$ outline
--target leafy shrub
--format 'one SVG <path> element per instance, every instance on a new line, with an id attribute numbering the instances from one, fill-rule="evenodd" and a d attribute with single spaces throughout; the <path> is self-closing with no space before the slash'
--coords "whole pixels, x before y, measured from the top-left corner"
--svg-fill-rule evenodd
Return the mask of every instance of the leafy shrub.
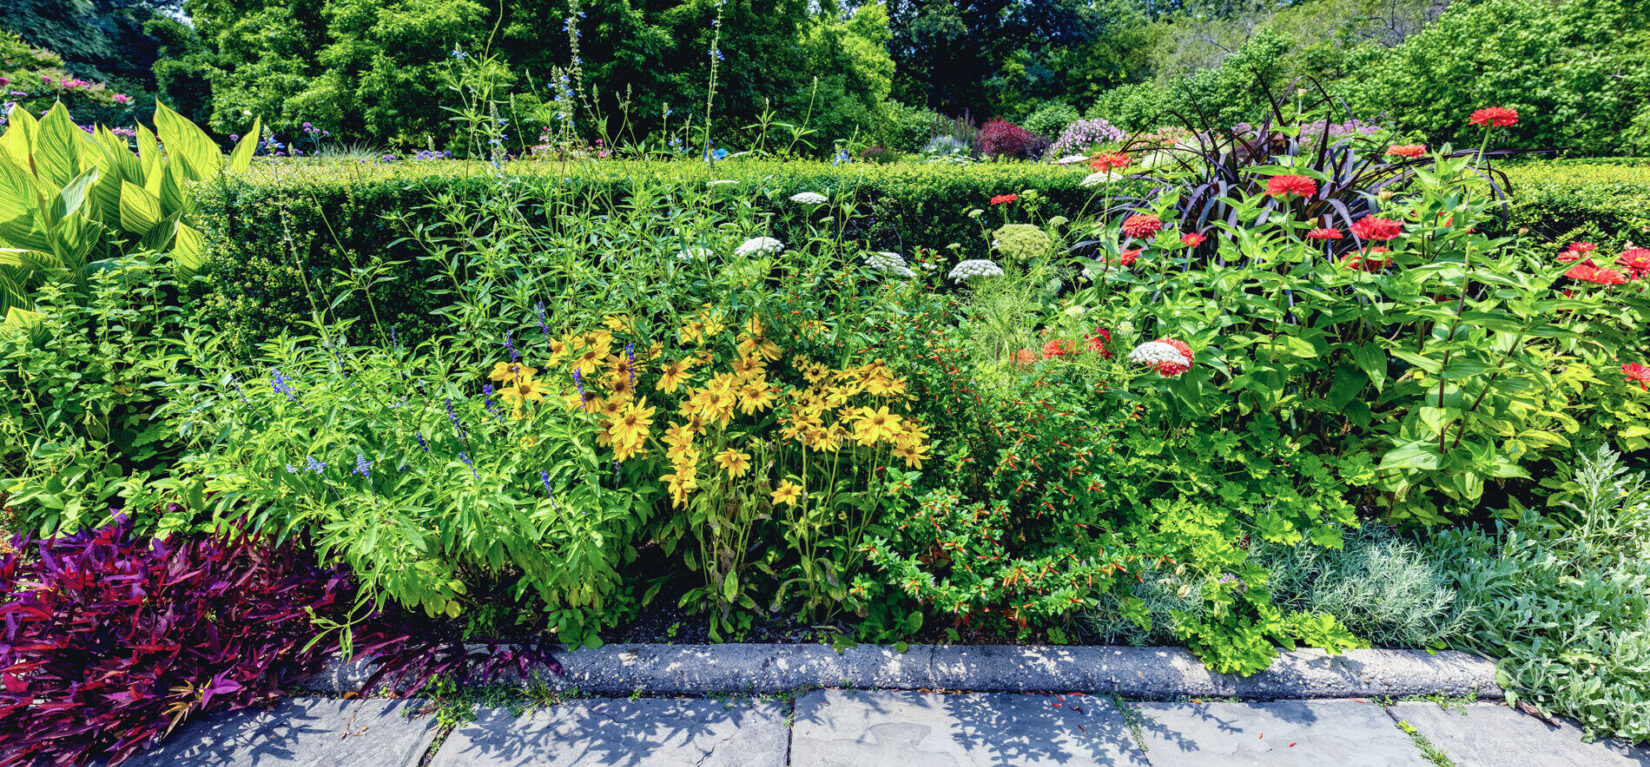
<path id="1" fill-rule="evenodd" d="M 921 154 L 931 160 L 961 160 L 966 161 L 972 154 L 972 148 L 967 144 L 951 136 L 943 135 L 933 137 L 921 148 Z"/>
<path id="2" fill-rule="evenodd" d="M 880 129 L 884 144 L 891 150 L 909 153 L 920 151 L 930 137 L 930 128 L 941 117 L 931 110 L 916 106 L 907 105 L 896 100 L 890 100 L 887 105 L 887 119 Z"/>
<path id="3" fill-rule="evenodd" d="M 1079 119 L 1080 113 L 1073 107 L 1064 103 L 1052 102 L 1035 111 L 1024 120 L 1024 127 L 1034 134 L 1051 138 L 1059 136 L 1074 122 Z"/>
<path id="4" fill-rule="evenodd" d="M 1060 157 L 1076 153 L 1087 153 L 1097 146 L 1120 143 L 1127 137 L 1125 133 L 1102 118 L 1074 120 L 1061 132 L 1049 151 L 1051 156 Z"/>
<path id="5" fill-rule="evenodd" d="M 11 31 L 0 30 L 0 89 L 0 102 L 15 102 L 20 110 L 35 115 L 46 113 L 55 103 L 63 103 L 92 122 L 125 126 L 135 122 L 135 100 L 101 83 L 76 77 L 66 70 L 62 57 L 53 52 L 30 45 Z M 5 125 L 8 116 L 0 114 L 0 125 Z"/>
<path id="6" fill-rule="evenodd" d="M 988 122 L 981 128 L 977 142 L 980 152 L 989 158 L 1026 158 L 1031 151 L 1035 137 L 1031 132 L 1011 122 L 1000 119 L 995 119 Z"/>
<path id="7" fill-rule="evenodd" d="M 1642 474 L 1631 474 L 1615 454 L 1604 450 L 1583 457 L 1573 469 L 1559 463 L 1562 472 L 1544 509 L 1523 510 L 1514 524 L 1502 524 L 1492 533 L 1469 529 L 1441 531 L 1426 546 L 1437 568 L 1449 574 L 1460 595 L 1468 622 L 1452 644 L 1500 659 L 1498 677 L 1510 701 L 1528 701 L 1543 711 L 1575 718 L 1592 733 L 1641 742 L 1650 737 L 1650 564 L 1650 485 Z"/>

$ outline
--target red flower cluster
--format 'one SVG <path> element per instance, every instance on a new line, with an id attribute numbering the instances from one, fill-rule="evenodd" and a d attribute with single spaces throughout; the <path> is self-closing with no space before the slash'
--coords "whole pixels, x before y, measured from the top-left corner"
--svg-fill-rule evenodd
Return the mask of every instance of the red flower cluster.
<path id="1" fill-rule="evenodd" d="M 1088 163 L 1093 172 L 1103 172 L 1113 169 L 1121 170 L 1129 165 L 1131 160 L 1127 153 L 1103 153 L 1096 156 Z"/>
<path id="2" fill-rule="evenodd" d="M 1077 351 L 1075 342 L 1070 340 L 1058 339 L 1051 339 L 1043 346 L 1042 353 L 1042 359 L 1049 359 L 1075 354 Z"/>
<path id="3" fill-rule="evenodd" d="M 1602 285 L 1615 285 L 1624 284 L 1629 280 L 1621 271 L 1607 268 L 1600 268 L 1589 261 L 1574 266 L 1566 272 L 1565 276 L 1575 280 Z"/>
<path id="4" fill-rule="evenodd" d="M 1130 237 L 1138 239 L 1149 239 L 1163 228 L 1161 218 L 1153 214 L 1138 213 L 1125 218 L 1121 226 L 1122 233 Z"/>
<path id="5" fill-rule="evenodd" d="M 1402 224 L 1398 221 L 1370 216 L 1366 216 L 1353 223 L 1351 228 L 1352 234 L 1364 240 L 1382 242 L 1394 239 L 1402 234 Z"/>
<path id="6" fill-rule="evenodd" d="M 1038 352 L 1030 348 L 1022 348 L 1016 354 L 1016 362 L 1021 365 L 1029 365 L 1035 363 L 1038 359 Z"/>
<path id="7" fill-rule="evenodd" d="M 1307 238 L 1321 240 L 1337 240 L 1343 237 L 1341 230 L 1334 228 L 1317 228 L 1310 231 L 1305 235 Z"/>
<path id="8" fill-rule="evenodd" d="M 1307 198 L 1313 197 L 1318 191 L 1316 182 L 1309 178 L 1297 175 L 1278 175 L 1270 178 L 1267 183 L 1265 194 L 1274 197 L 1286 197 L 1292 194 Z"/>
<path id="9" fill-rule="evenodd" d="M 1195 247 L 1202 244 L 1208 239 L 1205 235 L 1197 233 L 1187 233 L 1182 235 L 1181 242 L 1188 247 Z"/>
<path id="10" fill-rule="evenodd" d="M 1104 358 L 1111 359 L 1114 355 L 1107 347 L 1111 340 L 1111 334 L 1109 330 L 1104 328 L 1096 328 L 1092 334 L 1085 334 L 1085 346 L 1087 351 L 1100 354 Z"/>
<path id="11" fill-rule="evenodd" d="M 1142 251 L 1137 248 L 1123 250 L 1121 254 L 1120 259 L 1120 264 L 1125 267 L 1134 265 Z"/>
<path id="12" fill-rule="evenodd" d="M 1596 244 L 1577 241 L 1569 245 L 1556 257 L 1560 264 L 1574 264 L 1564 275 L 1570 279 L 1602 285 L 1617 285 L 1650 277 L 1650 248 L 1630 248 L 1617 255 L 1615 268 L 1600 267 L 1589 254 L 1596 252 Z"/>
<path id="13" fill-rule="evenodd" d="M 1393 261 L 1387 248 L 1379 247 L 1367 248 L 1359 253 L 1350 254 L 1343 259 L 1342 265 L 1348 268 L 1361 270 L 1373 273 L 1378 272 L 1391 265 Z"/>
<path id="14" fill-rule="evenodd" d="M 1177 376 L 1186 372 L 1190 369 L 1195 360 L 1192 352 L 1188 345 L 1181 341 L 1165 337 L 1157 339 L 1157 342 L 1166 344 L 1178 350 L 1184 359 L 1184 363 L 1170 362 L 1156 363 L 1156 368 L 1161 375 L 1168 377 Z"/>
<path id="15" fill-rule="evenodd" d="M 1410 159 L 1420 158 L 1426 154 L 1426 149 L 1425 145 L 1419 144 L 1414 145 L 1395 145 L 1387 148 L 1385 154 Z"/>
<path id="16" fill-rule="evenodd" d="M 1586 254 L 1590 253 L 1596 250 L 1597 245 L 1587 242 L 1574 242 L 1567 246 L 1565 250 L 1561 252 L 1557 258 L 1559 263 L 1572 263 L 1584 259 L 1590 259 Z"/>
<path id="17" fill-rule="evenodd" d="M 1518 113 L 1513 109 L 1502 107 L 1489 107 L 1475 110 L 1471 115 L 1469 122 L 1475 126 L 1484 126 L 1507 127 L 1514 125 L 1518 122 Z"/>
<path id="18" fill-rule="evenodd" d="M 1644 248 L 1630 248 L 1618 255 L 1617 266 L 1625 270 L 1630 280 L 1637 280 L 1650 278 L 1650 249 Z"/>
<path id="19" fill-rule="evenodd" d="M 1650 390 L 1650 368 L 1640 364 L 1633 363 L 1622 365 L 1622 370 L 1624 374 L 1629 382 L 1636 382 L 1640 385 L 1642 389 Z"/>
<path id="20" fill-rule="evenodd" d="M 993 196 L 990 201 L 991 206 L 1002 204 L 1012 203 L 1018 200 L 1018 194 L 1014 193 Z"/>

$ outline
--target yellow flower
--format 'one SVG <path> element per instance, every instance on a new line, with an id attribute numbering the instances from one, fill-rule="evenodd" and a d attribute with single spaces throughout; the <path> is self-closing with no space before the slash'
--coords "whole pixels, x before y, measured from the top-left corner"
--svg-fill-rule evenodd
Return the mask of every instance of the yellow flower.
<path id="1" fill-rule="evenodd" d="M 901 430 L 901 417 L 888 411 L 887 405 L 876 410 L 866 407 L 859 408 L 855 413 L 854 440 L 861 445 L 871 445 L 884 440 L 893 442 Z"/>
<path id="2" fill-rule="evenodd" d="M 614 421 L 609 430 L 613 432 L 616 442 L 623 443 L 640 442 L 648 436 L 656 408 L 646 406 L 645 400 L 628 404 Z"/>
<path id="3" fill-rule="evenodd" d="M 616 399 L 627 400 L 634 395 L 635 391 L 628 376 L 610 375 L 605 381 Z"/>
<path id="4" fill-rule="evenodd" d="M 687 359 L 672 362 L 665 366 L 661 371 L 657 385 L 658 389 L 667 393 L 672 393 L 681 385 L 693 363 Z"/>
<path id="5" fill-rule="evenodd" d="M 697 344 L 702 343 L 703 335 L 703 324 L 697 321 L 691 321 L 683 325 L 679 330 L 679 337 L 683 343 Z"/>
<path id="6" fill-rule="evenodd" d="M 771 499 L 774 505 L 784 504 L 794 506 L 803 488 L 789 480 L 784 480 L 772 494 Z"/>
<path id="7" fill-rule="evenodd" d="M 741 357 L 733 363 L 733 370 L 738 377 L 746 379 L 758 376 L 765 375 L 765 365 L 761 359 L 756 357 Z"/>
<path id="8" fill-rule="evenodd" d="M 715 462 L 725 470 L 730 477 L 736 478 L 742 476 L 750 469 L 750 455 L 739 452 L 732 448 L 728 448 L 714 458 Z"/>
<path id="9" fill-rule="evenodd" d="M 601 368 L 609 355 L 609 346 L 605 344 L 588 344 L 572 358 L 571 365 L 582 376 L 587 378 Z"/>
<path id="10" fill-rule="evenodd" d="M 507 383 L 523 376 L 530 377 L 537 374 L 537 369 L 514 362 L 501 361 L 496 363 L 494 368 L 488 377 L 492 380 Z"/>
<path id="11" fill-rule="evenodd" d="M 627 401 L 616 396 L 603 399 L 599 398 L 594 401 L 591 412 L 606 418 L 616 418 L 622 411 Z"/>
<path id="12" fill-rule="evenodd" d="M 500 392 L 501 399 L 511 407 L 513 417 L 519 418 L 526 403 L 543 401 L 545 391 L 531 375 L 523 374 L 502 388 Z"/>
<path id="13" fill-rule="evenodd" d="M 746 333 L 753 338 L 760 340 L 764 335 L 764 327 L 759 317 L 754 315 L 749 318 L 744 327 Z"/>
<path id="14" fill-rule="evenodd" d="M 633 331 L 633 327 L 631 319 L 628 315 L 608 315 L 603 318 L 603 323 L 606 327 L 615 332 L 629 332 Z"/>
<path id="15" fill-rule="evenodd" d="M 747 385 L 740 390 L 738 400 L 738 406 L 744 414 L 751 415 L 757 412 L 771 408 L 774 397 L 773 392 L 765 386 L 753 383 Z"/>
<path id="16" fill-rule="evenodd" d="M 677 473 L 665 474 L 660 478 L 668 484 L 669 492 L 674 507 L 680 507 L 685 505 L 693 490 L 698 489 L 697 477 L 692 474 L 678 471 Z"/>
<path id="17" fill-rule="evenodd" d="M 908 468 L 917 469 L 921 467 L 921 462 L 928 458 L 929 446 L 921 443 L 900 443 L 891 451 L 895 457 L 904 459 Z"/>
<path id="18" fill-rule="evenodd" d="M 550 355 L 545 363 L 546 368 L 553 368 L 557 367 L 570 350 L 572 343 L 572 337 L 568 336 L 562 339 L 550 338 L 549 343 Z"/>
<path id="19" fill-rule="evenodd" d="M 828 377 L 829 373 L 829 369 L 826 365 L 812 361 L 805 361 L 802 365 L 803 375 L 810 384 L 818 385 Z"/>
<path id="20" fill-rule="evenodd" d="M 828 332 L 829 328 L 825 323 L 817 320 L 808 320 L 801 323 L 801 328 L 806 336 L 811 339 Z"/>
<path id="21" fill-rule="evenodd" d="M 656 341 L 649 345 L 644 357 L 645 360 L 651 360 L 656 359 L 662 355 L 663 351 L 663 343 Z"/>

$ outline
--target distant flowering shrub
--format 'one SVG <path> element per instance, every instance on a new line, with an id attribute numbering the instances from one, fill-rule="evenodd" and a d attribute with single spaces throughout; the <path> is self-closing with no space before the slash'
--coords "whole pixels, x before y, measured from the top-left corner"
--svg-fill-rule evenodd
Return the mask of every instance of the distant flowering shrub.
<path id="1" fill-rule="evenodd" d="M 977 142 L 981 153 L 989 157 L 998 158 L 1025 157 L 1033 143 L 1034 134 L 1011 122 L 1000 119 L 995 119 L 988 122 L 981 128 Z"/>
<path id="2" fill-rule="evenodd" d="M 1113 144 L 1125 140 L 1127 134 L 1104 119 L 1098 118 L 1075 121 L 1067 126 L 1048 151 L 1056 155 L 1084 152 L 1095 145 Z"/>

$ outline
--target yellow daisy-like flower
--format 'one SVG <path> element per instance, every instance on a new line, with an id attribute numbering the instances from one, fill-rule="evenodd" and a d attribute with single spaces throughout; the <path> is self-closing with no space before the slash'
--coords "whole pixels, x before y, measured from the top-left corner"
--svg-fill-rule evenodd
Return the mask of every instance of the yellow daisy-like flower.
<path id="1" fill-rule="evenodd" d="M 629 315 L 608 315 L 603 317 L 603 323 L 606 327 L 615 332 L 633 332 L 633 326 L 632 321 Z"/>
<path id="2" fill-rule="evenodd" d="M 667 483 L 673 506 L 678 507 L 685 506 L 693 491 L 698 488 L 697 477 L 690 473 L 679 472 L 664 475 L 660 478 Z"/>
<path id="3" fill-rule="evenodd" d="M 537 369 L 514 362 L 501 361 L 496 363 L 488 378 L 494 381 L 507 383 L 513 381 L 522 376 L 530 377 L 537 374 Z"/>
<path id="4" fill-rule="evenodd" d="M 757 376 L 765 375 L 765 363 L 758 357 L 741 357 L 733 363 L 733 369 L 735 374 L 742 379 L 746 379 Z"/>
<path id="5" fill-rule="evenodd" d="M 697 321 L 690 321 L 682 326 L 678 332 L 681 341 L 686 344 L 699 344 L 703 342 L 703 324 Z"/>
<path id="6" fill-rule="evenodd" d="M 582 376 L 588 378 L 601 368 L 609 355 L 609 347 L 605 345 L 586 345 L 583 349 L 576 353 L 571 360 L 572 368 Z"/>
<path id="7" fill-rule="evenodd" d="M 747 473 L 750 467 L 750 455 L 729 448 L 715 456 L 714 460 L 730 477 L 737 478 Z"/>
<path id="8" fill-rule="evenodd" d="M 542 401 L 545 395 L 543 387 L 530 375 L 521 375 L 509 383 L 500 390 L 501 399 L 511 407 L 513 417 L 520 418 L 524 407 L 529 403 Z"/>
<path id="9" fill-rule="evenodd" d="M 550 354 L 545 363 L 546 368 L 556 368 L 570 351 L 573 344 L 572 335 L 560 339 L 552 338 L 548 342 Z"/>
<path id="10" fill-rule="evenodd" d="M 788 480 L 783 480 L 772 494 L 771 500 L 774 505 L 784 504 L 794 506 L 801 494 L 802 487 Z"/>
<path id="11" fill-rule="evenodd" d="M 656 385 L 659 390 L 668 393 L 673 393 L 683 382 L 693 364 L 691 360 L 685 359 L 672 362 L 664 366 L 660 373 L 660 377 Z"/>
<path id="12" fill-rule="evenodd" d="M 622 411 L 627 401 L 616 396 L 606 398 L 599 398 L 593 403 L 592 412 L 607 419 L 616 418 Z"/>
<path id="13" fill-rule="evenodd" d="M 830 371 L 828 367 L 824 364 L 812 361 L 806 361 L 802 363 L 802 371 L 805 378 L 810 384 L 818 385 L 828 377 Z"/>
<path id="14" fill-rule="evenodd" d="M 757 412 L 771 408 L 774 400 L 774 394 L 768 387 L 752 383 L 747 385 L 740 390 L 738 397 L 738 406 L 744 414 L 751 415 Z"/>
<path id="15" fill-rule="evenodd" d="M 904 460 L 908 468 L 917 469 L 921 468 L 921 463 L 928 458 L 929 445 L 919 443 L 903 443 L 897 445 L 892 452 L 893 456 Z"/>
<path id="16" fill-rule="evenodd" d="M 609 430 L 614 434 L 616 442 L 629 443 L 634 442 L 639 443 L 649 434 L 656 408 L 646 406 L 645 399 L 627 405 L 614 421 Z"/>
<path id="17" fill-rule="evenodd" d="M 651 361 L 660 357 L 663 353 L 664 348 L 662 342 L 654 341 L 647 349 L 643 359 Z"/>
<path id="18" fill-rule="evenodd" d="M 627 400 L 635 394 L 635 390 L 631 383 L 631 379 L 627 376 L 611 375 L 604 381 L 612 392 L 614 397 Z"/>
<path id="19" fill-rule="evenodd" d="M 765 329 L 759 316 L 752 315 L 744 326 L 745 333 L 754 338 L 759 340 L 763 338 Z"/>
<path id="20" fill-rule="evenodd" d="M 886 405 L 876 410 L 866 407 L 859 408 L 855 413 L 854 430 L 854 438 L 857 443 L 863 445 L 872 445 L 880 441 L 894 442 L 901 430 L 901 419 L 899 415 L 890 413 Z"/>
<path id="21" fill-rule="evenodd" d="M 727 327 L 722 318 L 720 313 L 711 313 L 707 312 L 700 315 L 703 322 L 703 334 L 704 338 L 707 342 L 723 332 Z"/>

